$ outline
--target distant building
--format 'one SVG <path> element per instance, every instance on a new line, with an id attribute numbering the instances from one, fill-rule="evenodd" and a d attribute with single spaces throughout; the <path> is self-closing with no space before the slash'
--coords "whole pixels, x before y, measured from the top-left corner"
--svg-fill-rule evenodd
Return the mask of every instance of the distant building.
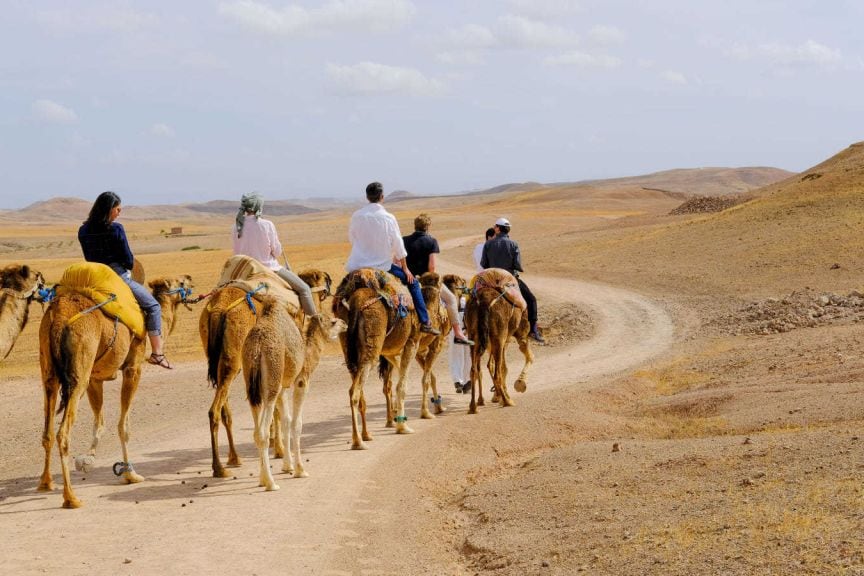
<path id="1" fill-rule="evenodd" d="M 181 235 L 183 232 L 182 227 L 178 226 L 171 228 L 170 233 L 172 235 Z"/>

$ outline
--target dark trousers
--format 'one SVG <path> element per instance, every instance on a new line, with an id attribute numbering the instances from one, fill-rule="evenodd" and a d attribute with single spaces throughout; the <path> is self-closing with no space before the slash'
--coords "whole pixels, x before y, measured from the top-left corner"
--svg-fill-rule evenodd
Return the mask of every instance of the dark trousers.
<path id="1" fill-rule="evenodd" d="M 524 282 L 519 277 L 517 280 L 521 294 L 527 303 L 527 309 L 529 322 L 532 330 L 535 329 L 537 322 L 537 305 L 536 298 Z"/>
<path id="2" fill-rule="evenodd" d="M 421 290 L 421 286 L 417 280 L 410 284 L 407 283 L 407 278 L 402 268 L 393 264 L 390 269 L 389 272 L 398 278 L 404 284 L 408 286 L 420 322 L 424 325 L 429 324 L 429 316 Z"/>

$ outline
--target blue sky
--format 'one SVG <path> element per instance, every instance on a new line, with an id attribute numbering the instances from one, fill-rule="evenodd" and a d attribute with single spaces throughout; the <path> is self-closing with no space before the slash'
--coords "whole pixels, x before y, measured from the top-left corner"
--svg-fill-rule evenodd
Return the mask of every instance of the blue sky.
<path id="1" fill-rule="evenodd" d="M 773 166 L 799 172 L 862 138 L 864 59 L 859 27 L 864 20 L 864 3 L 851 1 L 518 0 L 395 0 L 114 2 L 4 1 L 0 28 L 0 208 L 13 208 L 56 196 L 90 198 L 107 189 L 119 192 L 127 204 L 175 203 L 234 198 L 255 189 L 270 198 L 361 197 L 367 182 L 380 179 L 388 191 L 404 189 L 423 194 L 451 193 L 522 181 L 555 182 L 634 175 L 667 169 L 709 166 Z"/>

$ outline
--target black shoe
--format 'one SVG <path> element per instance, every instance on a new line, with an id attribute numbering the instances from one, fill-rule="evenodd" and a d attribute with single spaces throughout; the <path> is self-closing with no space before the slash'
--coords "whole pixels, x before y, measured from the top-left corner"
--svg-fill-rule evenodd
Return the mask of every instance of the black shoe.
<path id="1" fill-rule="evenodd" d="M 440 330 L 439 330 L 435 328 L 430 324 L 425 324 L 420 326 L 420 331 L 424 333 L 426 333 L 434 335 L 439 335 L 441 334 Z"/>
<path id="2" fill-rule="evenodd" d="M 464 394 L 468 394 L 471 392 L 472 386 L 471 382 L 467 382 L 462 385 L 462 393 Z"/>
<path id="3" fill-rule="evenodd" d="M 463 393 L 462 383 L 457 381 L 458 382 L 454 382 L 455 389 L 456 393 Z"/>
<path id="4" fill-rule="evenodd" d="M 538 329 L 535 328 L 535 329 L 530 332 L 528 336 L 532 339 L 538 342 L 538 343 L 545 344 L 545 341 Z"/>
<path id="5" fill-rule="evenodd" d="M 472 346 L 476 343 L 472 340 L 466 338 L 462 338 L 454 336 L 454 343 L 463 345 Z"/>

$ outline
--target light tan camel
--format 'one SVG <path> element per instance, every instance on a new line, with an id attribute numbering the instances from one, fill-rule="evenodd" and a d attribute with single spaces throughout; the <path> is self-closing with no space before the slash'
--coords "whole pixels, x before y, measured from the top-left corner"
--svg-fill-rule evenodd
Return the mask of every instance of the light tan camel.
<path id="1" fill-rule="evenodd" d="M 285 432 L 283 450 L 284 456 L 282 471 L 299 478 L 308 476 L 302 461 L 300 445 L 303 406 L 311 381 L 311 375 L 317 367 L 324 344 L 329 340 L 335 340 L 345 324 L 339 320 L 332 320 L 322 314 L 310 317 L 304 336 L 300 333 L 295 320 L 278 300 L 269 296 L 263 303 L 258 321 L 250 331 L 243 346 L 243 372 L 254 423 L 254 439 L 259 453 L 260 485 L 270 491 L 279 489 L 273 478 L 270 468 L 269 451 L 270 430 L 277 405 L 281 416 L 281 427 Z M 293 388 L 292 407 L 286 410 L 285 401 L 289 388 Z"/>
<path id="2" fill-rule="evenodd" d="M 208 362 L 208 379 L 215 390 L 214 399 L 208 412 L 210 427 L 212 467 L 214 477 L 226 477 L 230 475 L 223 465 L 219 455 L 218 435 L 220 423 L 224 424 L 229 448 L 227 466 L 234 467 L 242 464 L 233 440 L 233 422 L 229 399 L 230 386 L 241 370 L 242 365 L 243 343 L 259 318 L 247 303 L 247 291 L 232 285 L 214 290 L 210 295 L 208 304 L 203 308 L 199 321 L 199 332 Z M 318 308 L 330 294 L 331 279 L 327 273 L 319 270 L 306 270 L 298 274 L 318 296 L 315 301 Z M 292 312 L 299 329 L 302 324 L 302 310 L 293 307 Z M 277 440 L 277 457 L 284 456 L 280 451 L 282 442 Z"/>
<path id="3" fill-rule="evenodd" d="M 86 391 L 94 416 L 90 456 L 94 455 L 104 429 L 103 402 L 103 381 L 113 379 L 118 369 L 122 370 L 121 403 L 118 431 L 124 459 L 114 465 L 114 472 L 128 483 L 138 483 L 144 478 L 136 473 L 130 461 L 127 446 L 129 439 L 129 412 L 139 381 L 146 343 L 123 324 L 94 309 L 98 303 L 83 294 L 71 293 L 55 297 L 46 310 L 40 326 L 40 361 L 44 393 L 44 428 L 42 437 L 45 459 L 38 491 L 54 490 L 54 484 L 50 470 L 50 453 L 55 439 L 54 420 L 55 412 L 63 412 L 56 434 L 64 485 L 63 508 L 78 508 L 83 504 L 73 492 L 69 467 L 69 443 L 80 399 Z M 186 275 L 175 278 L 155 280 L 150 284 L 169 325 L 173 325 L 177 306 L 181 304 L 185 290 L 191 290 L 191 277 Z"/>
<path id="4" fill-rule="evenodd" d="M 484 406 L 481 364 L 484 354 L 489 353 L 489 361 L 487 365 L 495 387 L 495 396 L 492 401 L 499 399 L 502 406 L 514 406 L 506 385 L 507 371 L 506 348 L 511 337 L 515 338 L 525 359 L 525 363 L 514 385 L 517 391 L 522 392 L 526 390 L 527 371 L 534 358 L 527 339 L 530 328 L 526 310 L 515 298 L 518 294 L 518 285 L 515 278 L 507 271 L 493 268 L 483 271 L 472 279 L 472 292 L 465 309 L 465 321 L 467 334 L 476 341 L 472 349 L 472 366 L 471 370 L 472 390 L 469 413 L 475 414 L 478 406 Z"/>
<path id="5" fill-rule="evenodd" d="M 398 434 L 413 433 L 412 429 L 406 424 L 407 418 L 404 413 L 405 387 L 405 377 L 419 337 L 419 320 L 413 311 L 403 316 L 395 309 L 384 303 L 384 297 L 378 290 L 367 287 L 359 287 L 346 295 L 345 302 L 336 302 L 335 316 L 347 323 L 347 331 L 339 335 L 347 367 L 352 379 L 349 395 L 352 417 L 352 449 L 366 449 L 365 441 L 372 441 L 366 419 L 366 403 L 364 389 L 370 372 L 374 366 L 379 365 L 379 375 L 384 379 L 383 390 L 386 402 L 387 427 L 395 427 Z M 391 392 L 390 373 L 394 370 L 399 373 L 394 398 Z M 389 282 L 400 282 L 392 277 Z M 347 275 L 342 284 L 348 281 Z"/>
<path id="6" fill-rule="evenodd" d="M 39 290 L 44 287 L 44 279 L 40 273 L 34 270 L 27 265 L 13 264 L 0 269 L 0 359 L 5 359 L 11 351 L 18 337 L 28 322 L 30 302 L 40 299 Z"/>
<path id="7" fill-rule="evenodd" d="M 441 332 L 437 335 L 420 332 L 415 357 L 423 372 L 422 381 L 421 408 L 421 418 L 430 419 L 435 417 L 428 407 L 428 401 L 434 405 L 434 413 L 439 414 L 444 411 L 440 394 L 438 393 L 436 380 L 433 370 L 434 364 L 443 347 L 452 328 L 445 308 L 440 299 L 440 290 L 441 280 L 438 274 L 433 272 L 427 272 L 419 278 L 422 288 L 423 297 L 426 304 L 431 324 Z M 428 393 L 431 387 L 431 395 Z"/>

